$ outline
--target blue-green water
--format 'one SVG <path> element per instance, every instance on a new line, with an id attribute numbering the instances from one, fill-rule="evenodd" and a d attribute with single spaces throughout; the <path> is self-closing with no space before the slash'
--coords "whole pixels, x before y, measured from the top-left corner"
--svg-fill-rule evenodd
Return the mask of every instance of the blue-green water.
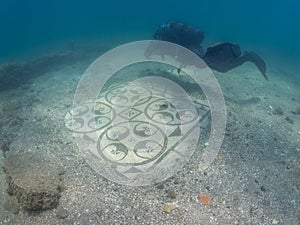
<path id="1" fill-rule="evenodd" d="M 68 170 L 65 174 L 68 191 L 64 193 L 59 206 L 64 205 L 70 214 L 65 221 L 57 218 L 56 212 L 33 214 L 20 213 L 16 216 L 5 211 L 1 211 L 4 195 L 0 195 L 0 221 L 16 224 L 44 221 L 38 224 L 76 223 L 87 224 L 94 219 L 103 223 L 116 222 L 118 214 L 135 225 L 140 218 L 144 223 L 163 224 L 171 224 L 186 218 L 190 221 L 197 221 L 193 218 L 215 218 L 215 224 L 237 224 L 299 224 L 299 186 L 300 94 L 299 90 L 300 78 L 300 3 L 295 0 L 279 1 L 247 0 L 184 0 L 147 1 L 55 0 L 0 0 L 0 114 L 2 118 L 0 122 L 0 155 L 14 154 L 16 150 L 29 150 L 57 156 Z M 60 129 L 65 115 L 72 115 L 70 110 L 74 92 L 77 82 L 86 68 L 96 56 L 81 54 L 57 55 L 47 58 L 38 56 L 59 50 L 75 53 L 67 50 L 71 43 L 112 48 L 121 43 L 140 40 L 150 39 L 159 25 L 172 21 L 180 21 L 198 28 L 206 33 L 203 44 L 205 48 L 214 43 L 227 41 L 239 44 L 243 50 L 253 50 L 265 60 L 270 81 L 265 81 L 255 66 L 242 68 L 231 76 L 216 76 L 223 89 L 228 111 L 226 135 L 218 159 L 209 171 L 202 174 L 201 167 L 200 153 L 191 159 L 188 166 L 166 183 L 162 185 L 132 191 L 126 187 L 112 185 L 91 173 L 74 152 L 72 134 Z M 212 195 L 212 207 L 205 207 L 195 202 L 202 192 L 206 192 Z M 177 201 L 179 206 L 171 215 L 162 213 L 165 201 Z M 73 64 L 69 67 L 47 74 L 51 68 L 66 64 L 65 60 Z M 15 61 L 24 61 L 35 57 L 39 59 L 24 63 L 8 64 Z M 184 88 L 192 92 L 192 86 L 183 79 Z M 91 58 L 78 64 L 75 59 L 86 56 Z M 122 82 L 123 75 L 128 73 L 123 73 L 113 81 Z M 165 194 L 174 191 L 176 200 L 172 197 Z M 28 79 L 38 78 L 39 79 L 26 83 Z M 181 78 L 177 69 L 178 75 L 173 80 Z M 159 106 L 165 108 L 170 103 Z M 202 96 L 195 91 L 197 97 Z"/>
<path id="2" fill-rule="evenodd" d="M 1 0 L 0 5 L 0 25 L 1 29 L 0 42 L 0 60 L 4 61 L 17 58 L 35 50 L 79 40 L 118 40 L 119 43 L 137 40 L 150 39 L 158 25 L 171 21 L 181 21 L 192 25 L 204 31 L 205 35 L 204 46 L 208 46 L 217 42 L 227 41 L 237 43 L 245 50 L 253 50 L 260 54 L 267 62 L 272 58 L 292 62 L 296 65 L 300 58 L 300 4 L 293 0 L 282 1 L 278 0 L 270 1 L 261 1 L 257 0 L 247 1 L 232 0 L 228 1 L 217 0 L 213 1 L 206 0 L 198 1 L 160 1 L 156 0 L 148 1 L 100 1 L 94 0 L 78 1 L 60 1 L 56 0 L 48 1 L 29 0 L 25 1 L 15 0 Z"/>

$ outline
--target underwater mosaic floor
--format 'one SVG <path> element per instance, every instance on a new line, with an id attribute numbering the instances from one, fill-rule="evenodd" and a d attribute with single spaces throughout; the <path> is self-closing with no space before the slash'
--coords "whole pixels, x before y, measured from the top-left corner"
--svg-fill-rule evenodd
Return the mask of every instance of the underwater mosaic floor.
<path id="1" fill-rule="evenodd" d="M 207 102 L 193 102 L 184 90 L 169 83 L 160 77 L 159 81 L 150 80 L 141 82 L 137 81 L 129 83 L 114 85 L 100 95 L 96 102 L 88 102 L 74 107 L 66 114 L 65 121 L 66 127 L 75 134 L 79 150 L 83 155 L 92 168 L 108 179 L 122 184 L 133 185 L 146 185 L 164 180 L 171 176 L 183 166 L 196 149 L 201 129 L 206 129 L 210 123 L 209 117 L 210 109 Z"/>

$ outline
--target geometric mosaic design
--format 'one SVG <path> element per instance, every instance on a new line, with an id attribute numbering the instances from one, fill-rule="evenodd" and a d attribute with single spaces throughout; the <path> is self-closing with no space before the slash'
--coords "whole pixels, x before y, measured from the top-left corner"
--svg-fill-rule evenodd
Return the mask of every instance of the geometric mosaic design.
<path id="1" fill-rule="evenodd" d="M 141 185 L 159 182 L 171 176 L 183 166 L 194 152 L 202 129 L 206 129 L 210 123 L 209 117 L 210 109 L 207 103 L 195 103 L 187 96 L 163 83 L 132 82 L 113 86 L 99 96 L 96 102 L 87 102 L 73 108 L 65 117 L 65 126 L 79 138 L 78 147 L 91 166 L 108 179 L 122 184 Z"/>

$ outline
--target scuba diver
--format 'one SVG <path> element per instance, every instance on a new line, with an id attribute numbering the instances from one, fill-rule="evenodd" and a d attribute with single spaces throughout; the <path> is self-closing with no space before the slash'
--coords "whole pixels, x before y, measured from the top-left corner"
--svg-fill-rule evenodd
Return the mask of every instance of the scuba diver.
<path id="1" fill-rule="evenodd" d="M 177 44 L 190 50 L 200 57 L 210 68 L 220 72 L 224 73 L 241 65 L 246 62 L 253 62 L 267 81 L 268 79 L 266 72 L 266 65 L 263 59 L 254 52 L 251 51 L 242 53 L 240 46 L 236 44 L 225 42 L 216 44 L 207 48 L 206 52 L 201 45 L 204 39 L 204 33 L 198 29 L 180 22 L 172 22 L 159 26 L 159 27 L 154 34 L 153 37 L 156 40 L 171 42 Z"/>

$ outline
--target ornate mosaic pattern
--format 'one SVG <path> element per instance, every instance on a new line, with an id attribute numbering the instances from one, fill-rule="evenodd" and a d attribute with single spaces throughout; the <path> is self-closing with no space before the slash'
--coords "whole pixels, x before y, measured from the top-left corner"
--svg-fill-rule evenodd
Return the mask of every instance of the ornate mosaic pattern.
<path id="1" fill-rule="evenodd" d="M 141 185 L 159 182 L 171 176 L 183 166 L 196 149 L 201 129 L 205 129 L 209 122 L 210 109 L 206 103 L 195 103 L 187 96 L 183 90 L 177 90 L 164 82 L 133 82 L 120 85 L 115 85 L 100 95 L 96 102 L 87 102 L 74 108 L 65 116 L 65 124 L 68 129 L 74 132 L 81 140 L 78 144 L 79 149 L 90 165 L 104 176 L 109 179 L 122 184 Z"/>

